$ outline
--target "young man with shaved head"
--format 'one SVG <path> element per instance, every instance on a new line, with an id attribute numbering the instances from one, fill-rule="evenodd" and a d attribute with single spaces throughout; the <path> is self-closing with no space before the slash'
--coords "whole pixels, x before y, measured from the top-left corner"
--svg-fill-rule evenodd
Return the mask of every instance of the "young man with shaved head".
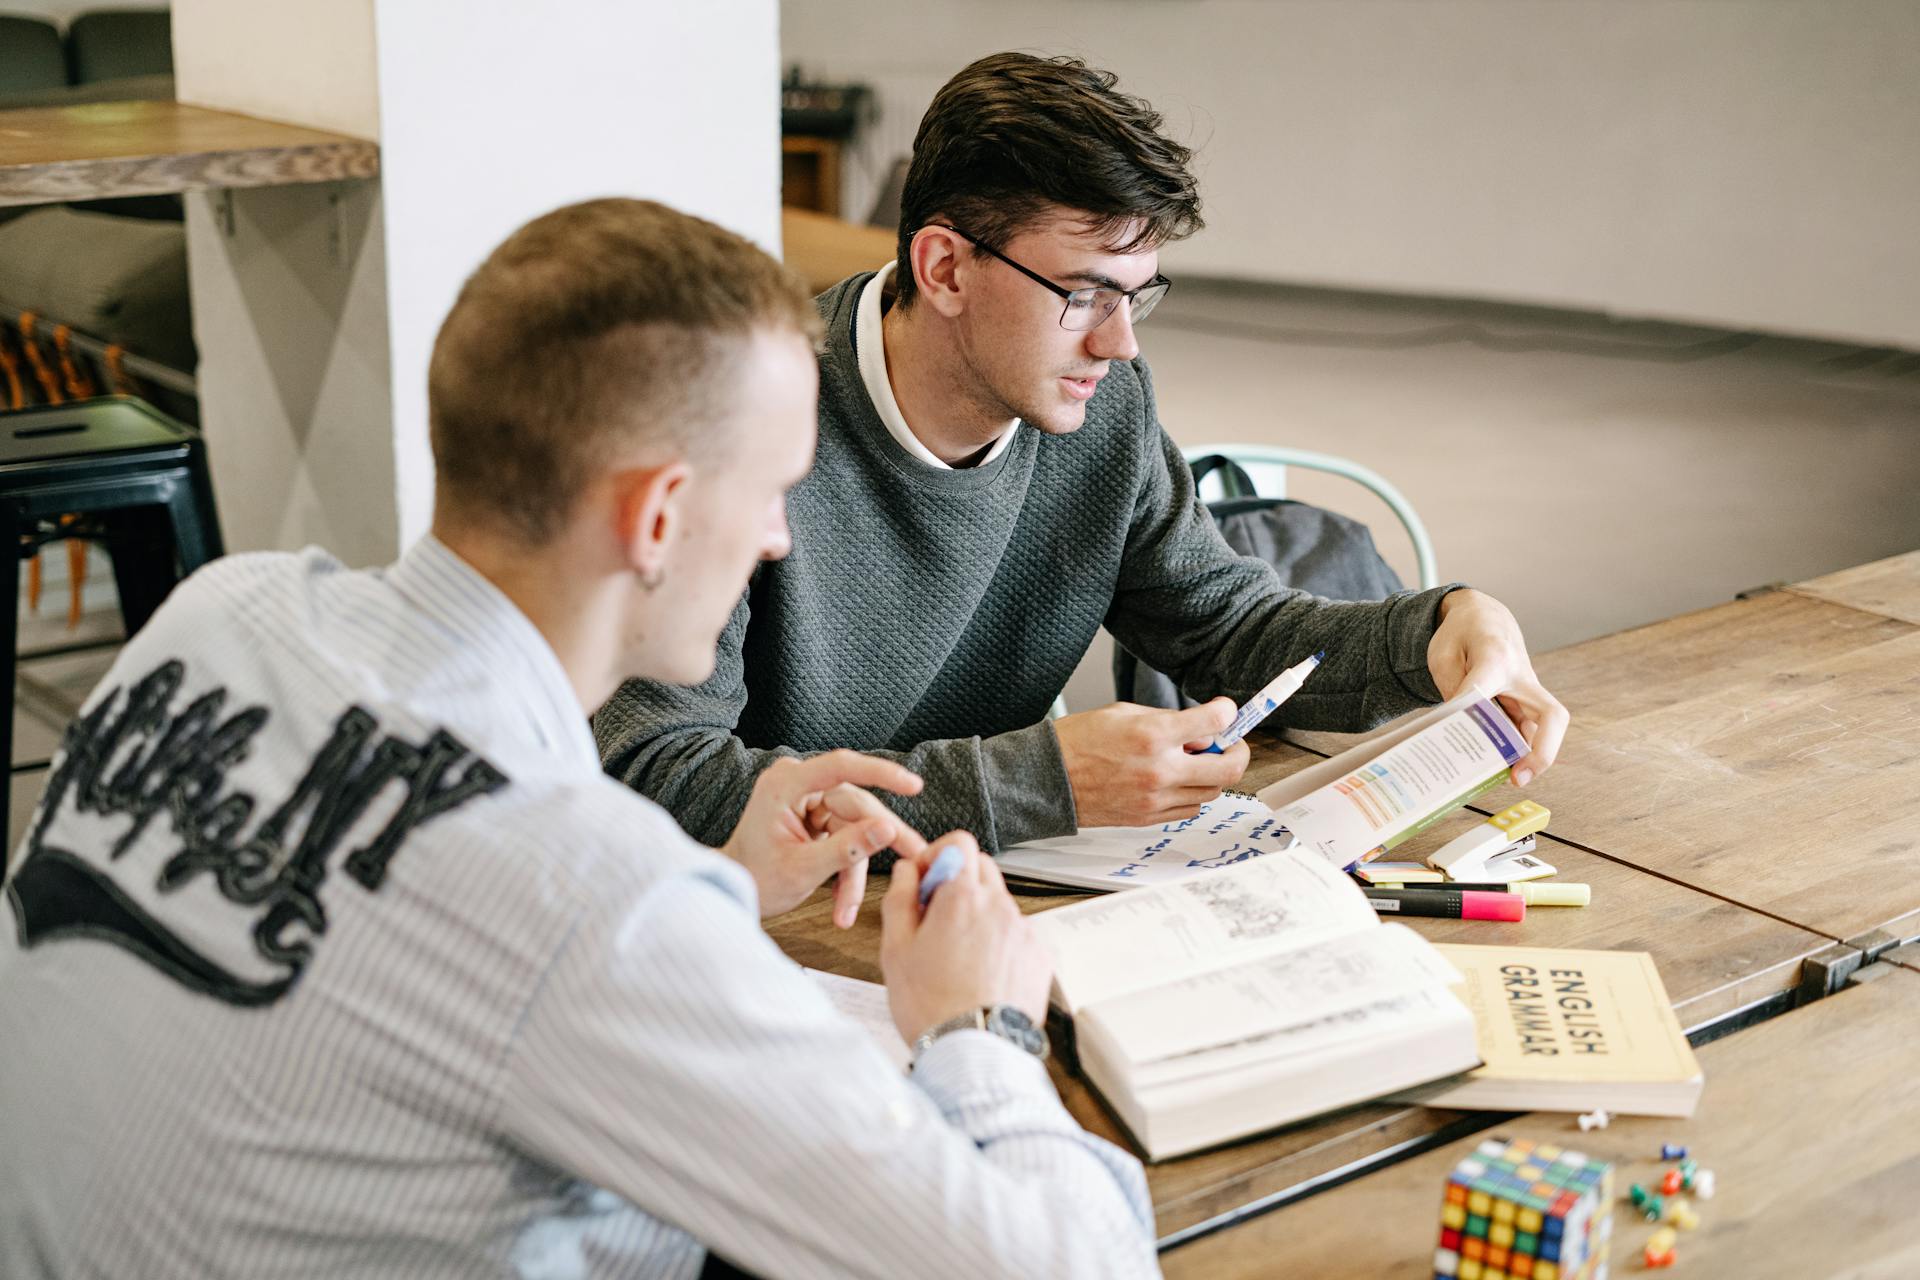
<path id="1" fill-rule="evenodd" d="M 687 1277 L 736 1267 L 760 1276 L 1144 1276 L 1157 1272 L 1140 1165 L 1069 1118 L 1040 1063 L 1050 963 L 989 860 L 959 831 L 933 842 L 960 850 L 961 870 L 922 911 L 915 899 L 928 843 L 860 788 L 919 789 L 901 765 L 838 751 L 764 770 L 714 850 L 601 771 L 586 717 L 625 678 L 699 682 L 753 565 L 790 547 L 782 495 L 809 469 L 814 445 L 817 315 L 790 275 L 740 237 L 651 203 L 605 199 L 556 211 L 515 232 L 467 281 L 434 346 L 429 396 L 437 485 L 433 532 L 385 570 L 350 572 L 321 551 L 229 557 L 190 578 L 127 646 L 68 732 L 9 884 L 0 954 L 0 1274 L 9 1277 Z M 906 1076 L 760 930 L 758 917 L 790 909 L 838 872 L 843 906 L 858 905 L 863 859 L 884 846 L 902 854 L 883 912 L 882 968 L 895 1027 L 917 1050 Z"/>

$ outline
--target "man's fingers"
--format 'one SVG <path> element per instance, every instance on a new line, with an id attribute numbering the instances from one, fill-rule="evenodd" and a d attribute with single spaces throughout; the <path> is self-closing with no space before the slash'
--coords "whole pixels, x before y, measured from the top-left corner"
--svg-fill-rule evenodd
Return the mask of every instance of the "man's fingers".
<path id="1" fill-rule="evenodd" d="M 1173 788 L 1208 787 L 1218 792 L 1238 781 L 1245 772 L 1250 759 L 1250 749 L 1245 742 L 1240 742 L 1220 753 L 1183 754 L 1173 765 L 1166 779 L 1166 787 Z"/>
<path id="2" fill-rule="evenodd" d="M 902 821 L 896 819 L 894 833 L 889 846 L 905 860 L 924 865 L 929 847 L 927 840 L 914 828 Z"/>
<path id="3" fill-rule="evenodd" d="M 855 922 L 864 897 L 867 879 L 868 861 L 864 856 L 840 871 L 835 884 L 833 895 L 833 919 L 836 926 L 842 929 L 850 928 Z"/>
<path id="4" fill-rule="evenodd" d="M 1229 698 L 1217 697 L 1200 705 L 1166 713 L 1167 738 L 1182 743 L 1208 741 L 1231 724 L 1237 709 Z"/>
<path id="5" fill-rule="evenodd" d="M 821 803 L 825 810 L 840 821 L 884 820 L 893 818 L 892 812 L 876 797 L 869 792 L 851 784 L 841 783 L 824 793 Z"/>
<path id="6" fill-rule="evenodd" d="M 897 762 L 844 749 L 839 749 L 803 760 L 794 775 L 808 791 L 829 791 L 842 784 L 871 789 L 877 788 L 903 795 L 917 795 L 924 785 L 921 777 Z"/>
<path id="7" fill-rule="evenodd" d="M 1189 797 L 1175 797 L 1167 804 L 1140 824 L 1144 826 L 1161 825 L 1185 820 L 1197 815 L 1205 803 L 1216 797 L 1219 793 L 1211 792 Z"/>
<path id="8" fill-rule="evenodd" d="M 996 900 L 1002 900 L 1017 911 L 1018 907 L 1014 900 L 997 863 L 991 856 L 983 856 L 975 859 L 978 866 L 978 875 L 983 886 L 989 891 L 989 895 Z"/>
<path id="9" fill-rule="evenodd" d="M 913 936 L 919 925 L 917 897 L 922 871 L 912 858 L 903 858 L 894 865 L 881 908 L 883 935 L 883 944 L 893 939 L 906 940 Z"/>
<path id="10" fill-rule="evenodd" d="M 1530 683 L 1520 691 L 1503 697 L 1513 718 L 1521 720 L 1529 741 L 1530 754 L 1515 766 L 1514 775 L 1515 784 L 1525 786 L 1554 763 L 1570 721 L 1569 712 L 1538 683 Z"/>
<path id="11" fill-rule="evenodd" d="M 829 817 L 825 829 L 833 833 L 850 823 L 869 823 L 878 834 L 874 849 L 891 848 L 906 857 L 916 857 L 927 847 L 924 838 L 871 793 L 843 782 L 824 794 L 821 809 Z"/>

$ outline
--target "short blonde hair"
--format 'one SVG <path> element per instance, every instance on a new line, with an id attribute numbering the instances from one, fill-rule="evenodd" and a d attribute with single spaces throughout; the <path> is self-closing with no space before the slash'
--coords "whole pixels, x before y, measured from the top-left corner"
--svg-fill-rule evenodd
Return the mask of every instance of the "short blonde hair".
<path id="1" fill-rule="evenodd" d="M 726 406 L 717 396 L 753 332 L 789 332 L 817 344 L 822 322 L 801 281 L 751 242 L 711 223 L 647 200 L 601 199 L 564 207 L 527 223 L 505 240 L 467 280 L 436 338 L 429 371 L 429 415 L 438 504 L 459 520 L 479 522 L 542 545 L 564 527 L 577 497 L 598 468 L 651 444 L 658 455 L 700 453 L 724 444 L 711 428 Z"/>

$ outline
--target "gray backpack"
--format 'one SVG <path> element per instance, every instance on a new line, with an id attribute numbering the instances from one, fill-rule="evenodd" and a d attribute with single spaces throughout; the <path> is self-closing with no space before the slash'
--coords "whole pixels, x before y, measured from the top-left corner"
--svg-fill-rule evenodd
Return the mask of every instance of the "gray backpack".
<path id="1" fill-rule="evenodd" d="M 1208 455 L 1191 462 L 1196 486 L 1208 475 L 1220 470 L 1226 499 L 1206 504 L 1228 545 L 1241 555 L 1255 557 L 1275 567 L 1283 584 L 1334 600 L 1376 600 L 1404 589 L 1402 581 L 1379 555 L 1367 526 L 1346 516 L 1297 501 L 1256 496 L 1245 470 L 1221 455 Z M 1112 662 L 1117 699 L 1166 709 L 1196 705 L 1168 678 L 1116 643 Z"/>

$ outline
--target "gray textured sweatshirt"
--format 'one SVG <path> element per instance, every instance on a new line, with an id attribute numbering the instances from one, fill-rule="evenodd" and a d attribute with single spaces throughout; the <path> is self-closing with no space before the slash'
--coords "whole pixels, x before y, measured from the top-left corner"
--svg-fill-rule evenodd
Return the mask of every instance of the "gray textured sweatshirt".
<path id="1" fill-rule="evenodd" d="M 1192 696 L 1247 698 L 1283 668 L 1324 649 L 1325 663 L 1276 717 L 1300 727 L 1357 731 L 1439 698 L 1425 663 L 1443 588 L 1366 603 L 1334 603 L 1283 587 L 1268 564 L 1233 554 L 1199 501 L 1179 451 L 1159 426 L 1147 364 L 1114 362 L 1075 433 L 1053 437 L 1023 426 L 999 459 L 974 469 L 941 470 L 914 459 L 890 436 L 865 391 L 854 346 L 855 313 L 866 274 L 847 279 L 817 299 L 829 327 L 821 362 L 818 450 L 814 469 L 788 496 L 793 552 L 759 568 L 721 638 L 715 675 L 696 688 L 628 681 L 594 719 L 605 768 L 668 809 L 694 837 L 718 845 L 731 833 L 759 771 L 778 757 L 847 747 L 899 759 L 926 779 L 919 797 L 882 797 L 926 835 L 963 827 L 990 849 L 1075 830 L 1074 803 L 1047 712 L 1103 623 L 1129 650 L 1170 675 Z"/>

